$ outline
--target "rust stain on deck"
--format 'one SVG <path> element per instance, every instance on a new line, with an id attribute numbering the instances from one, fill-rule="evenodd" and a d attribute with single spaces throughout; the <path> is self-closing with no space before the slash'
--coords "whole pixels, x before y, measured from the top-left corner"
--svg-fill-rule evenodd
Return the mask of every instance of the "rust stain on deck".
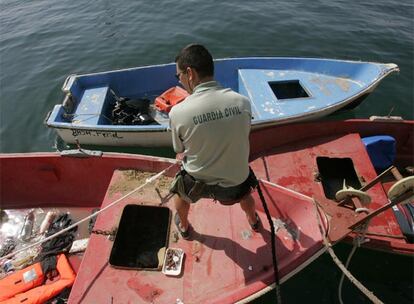
<path id="1" fill-rule="evenodd" d="M 155 286 L 152 285 L 147 283 L 146 284 L 142 284 L 139 280 L 140 279 L 132 278 L 127 281 L 127 286 L 132 290 L 138 294 L 143 300 L 149 303 L 151 303 L 164 292 L 160 289 Z"/>

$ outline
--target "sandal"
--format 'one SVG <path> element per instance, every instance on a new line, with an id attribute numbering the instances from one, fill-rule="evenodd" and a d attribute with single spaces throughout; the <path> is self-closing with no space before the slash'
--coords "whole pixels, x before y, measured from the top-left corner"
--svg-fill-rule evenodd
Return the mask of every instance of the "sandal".
<path id="1" fill-rule="evenodd" d="M 188 230 L 183 231 L 180 226 L 181 222 L 178 213 L 175 213 L 174 220 L 176 227 L 178 231 L 184 240 L 185 239 L 189 239 L 189 228 L 186 229 Z"/>
<path id="2" fill-rule="evenodd" d="M 260 223 L 261 223 L 260 219 L 257 213 L 255 213 L 256 218 L 256 222 L 257 223 L 253 224 L 250 225 L 252 230 L 256 232 L 258 232 L 260 227 Z"/>

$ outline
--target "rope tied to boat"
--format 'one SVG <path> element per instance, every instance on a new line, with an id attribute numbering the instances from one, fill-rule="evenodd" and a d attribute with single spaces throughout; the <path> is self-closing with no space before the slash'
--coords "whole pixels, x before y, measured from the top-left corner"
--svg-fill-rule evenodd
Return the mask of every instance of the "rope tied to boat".
<path id="1" fill-rule="evenodd" d="M 347 268 L 339 259 L 336 255 L 332 248 L 332 245 L 327 238 L 322 225 L 322 221 L 320 217 L 317 201 L 313 197 L 312 201 L 316 211 L 316 215 L 319 229 L 323 238 L 323 243 L 334 262 L 339 268 L 342 272 L 350 281 L 352 283 L 371 301 L 376 304 L 384 304 L 381 300 L 375 296 L 373 292 L 369 290 L 357 279 L 351 274 Z M 368 228 L 368 223 L 364 223 L 364 227 L 360 229 Z M 359 246 L 362 243 L 358 240 L 354 243 Z M 362 234 L 363 239 L 365 239 L 365 233 Z M 349 263 L 351 255 L 348 259 L 347 263 Z M 343 299 L 339 298 L 341 304 Z M 357 246 L 354 246 L 355 249 Z"/>
<path id="2" fill-rule="evenodd" d="M 120 198 L 114 201 L 108 205 L 101 209 L 96 211 L 90 215 L 61 230 L 60 231 L 45 238 L 34 243 L 19 249 L 8 254 L 0 258 L 0 263 L 12 257 L 18 253 L 25 251 L 31 248 L 36 247 L 52 239 L 57 237 L 66 232 L 95 217 L 101 213 L 107 210 L 143 188 L 149 184 L 153 183 L 154 181 L 158 179 L 173 167 L 177 165 L 181 161 L 175 160 L 171 165 L 160 172 L 146 179 L 145 183 L 142 184 L 137 187 Z"/>
<path id="3" fill-rule="evenodd" d="M 345 264 L 345 268 L 348 269 L 351 260 L 357 248 L 358 248 L 364 243 L 367 241 L 365 237 L 366 236 L 370 220 L 368 220 L 360 226 L 356 232 L 357 234 L 353 241 L 353 247 L 347 259 Z M 341 276 L 340 282 L 338 286 L 338 299 L 340 303 L 341 304 L 343 304 L 342 293 L 342 289 L 345 276 L 345 275 L 344 271 Z M 355 211 L 358 213 L 365 212 L 363 211 Z"/>

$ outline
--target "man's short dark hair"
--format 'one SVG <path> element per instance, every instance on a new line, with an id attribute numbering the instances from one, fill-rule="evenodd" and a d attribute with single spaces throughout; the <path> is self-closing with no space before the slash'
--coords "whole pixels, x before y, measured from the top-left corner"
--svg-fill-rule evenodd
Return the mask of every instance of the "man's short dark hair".
<path id="1" fill-rule="evenodd" d="M 184 71 L 188 67 L 194 68 L 202 79 L 204 77 L 214 76 L 214 68 L 213 59 L 211 55 L 207 49 L 203 45 L 197 44 L 190 44 L 182 49 L 175 58 L 175 62 L 176 62 L 180 70 Z"/>

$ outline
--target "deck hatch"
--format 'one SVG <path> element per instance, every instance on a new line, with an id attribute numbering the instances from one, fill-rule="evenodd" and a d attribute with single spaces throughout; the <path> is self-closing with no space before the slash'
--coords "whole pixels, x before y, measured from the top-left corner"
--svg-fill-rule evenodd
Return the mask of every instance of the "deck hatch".
<path id="1" fill-rule="evenodd" d="M 317 164 L 325 196 L 329 199 L 335 200 L 335 195 L 337 191 L 343 189 L 344 179 L 347 187 L 352 187 L 355 189 L 359 189 L 362 187 L 355 170 L 353 162 L 351 158 L 337 158 L 321 157 L 317 157 Z"/>
<path id="2" fill-rule="evenodd" d="M 301 85 L 299 80 L 290 80 L 288 81 L 283 81 L 269 82 L 269 85 L 273 92 L 277 98 L 278 99 L 288 99 L 301 98 L 305 98 L 309 97 L 309 95 L 306 91 Z"/>
<path id="3" fill-rule="evenodd" d="M 120 222 L 113 246 L 111 252 L 109 262 L 114 267 L 138 269 L 157 270 L 161 269 L 165 249 L 168 245 L 170 220 L 171 220 L 170 208 L 138 205 L 130 204 L 125 207 L 122 213 Z"/>

